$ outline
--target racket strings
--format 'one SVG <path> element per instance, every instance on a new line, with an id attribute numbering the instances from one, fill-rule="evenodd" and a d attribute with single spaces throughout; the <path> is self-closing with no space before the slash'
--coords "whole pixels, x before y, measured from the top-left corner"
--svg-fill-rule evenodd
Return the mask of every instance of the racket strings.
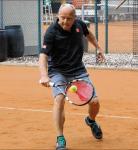
<path id="1" fill-rule="evenodd" d="M 93 91 L 92 86 L 88 83 L 81 81 L 83 82 L 75 82 L 70 85 L 70 86 L 75 85 L 77 87 L 77 91 L 75 92 L 69 92 L 69 90 L 67 94 L 69 97 L 69 99 L 75 103 L 81 104 L 85 103 L 91 99 Z"/>
<path id="2" fill-rule="evenodd" d="M 88 93 L 89 95 L 88 90 L 89 90 L 87 86 L 86 88 L 86 85 L 82 84 L 78 84 L 76 85 L 78 90 L 77 91 L 76 93 L 80 99 L 80 100 L 84 101 L 88 99 L 89 99 Z"/>

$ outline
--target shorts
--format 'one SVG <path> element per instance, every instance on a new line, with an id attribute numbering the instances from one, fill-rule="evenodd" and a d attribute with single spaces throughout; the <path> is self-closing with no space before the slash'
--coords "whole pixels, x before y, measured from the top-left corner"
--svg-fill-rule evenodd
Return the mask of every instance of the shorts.
<path id="1" fill-rule="evenodd" d="M 93 94 L 93 98 L 97 97 L 96 91 L 94 86 L 91 80 L 89 78 L 86 73 L 84 75 L 84 73 L 80 75 L 71 77 L 67 77 L 57 72 L 56 72 L 54 76 L 53 74 L 50 78 L 51 80 L 51 82 L 55 83 L 55 85 L 62 84 L 66 83 L 65 84 L 75 79 L 82 79 L 86 81 L 91 84 L 92 84 L 93 88 L 94 87 Z M 66 86 L 61 86 L 60 88 L 60 92 L 59 89 L 56 87 L 52 87 L 53 98 L 54 97 L 55 97 L 60 94 L 64 94 L 63 95 L 65 94 Z"/>

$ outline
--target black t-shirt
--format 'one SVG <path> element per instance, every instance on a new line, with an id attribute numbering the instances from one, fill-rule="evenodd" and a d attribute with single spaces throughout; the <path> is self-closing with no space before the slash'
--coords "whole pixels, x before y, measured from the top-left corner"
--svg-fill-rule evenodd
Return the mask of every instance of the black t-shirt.
<path id="1" fill-rule="evenodd" d="M 85 23 L 80 20 L 75 20 L 70 32 L 68 31 L 63 30 L 63 29 L 58 23 L 58 19 L 56 22 L 50 25 L 45 34 L 43 43 L 43 47 L 41 51 L 41 53 L 44 53 L 48 55 L 48 71 L 50 75 L 55 69 L 65 75 L 78 75 L 86 72 L 86 70 L 82 61 L 83 54 L 84 50 L 83 36 L 85 36 L 90 33 L 89 32 Z"/>

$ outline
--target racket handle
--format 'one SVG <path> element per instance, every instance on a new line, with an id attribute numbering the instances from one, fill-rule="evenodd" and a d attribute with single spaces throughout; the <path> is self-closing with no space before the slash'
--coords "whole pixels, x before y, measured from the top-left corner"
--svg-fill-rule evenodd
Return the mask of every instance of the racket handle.
<path id="1" fill-rule="evenodd" d="M 49 85 L 52 87 L 54 87 L 54 83 L 53 82 L 49 82 Z"/>
<path id="2" fill-rule="evenodd" d="M 40 78 L 39 83 L 40 85 L 42 82 Z"/>

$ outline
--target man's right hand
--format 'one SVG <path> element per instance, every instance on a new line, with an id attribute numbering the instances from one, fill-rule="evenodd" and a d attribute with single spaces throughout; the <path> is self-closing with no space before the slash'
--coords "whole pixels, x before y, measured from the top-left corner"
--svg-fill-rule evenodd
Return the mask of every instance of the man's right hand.
<path id="1" fill-rule="evenodd" d="M 50 78 L 46 76 L 42 76 L 39 81 L 39 82 L 42 86 L 49 87 L 50 85 L 49 84 Z"/>
<path id="2" fill-rule="evenodd" d="M 48 63 L 47 65 L 48 60 L 48 56 L 45 54 L 44 53 L 40 53 L 39 58 L 39 63 L 40 75 L 41 77 L 39 83 L 44 86 L 47 87 L 49 87 L 49 83 L 50 79 L 48 76 L 47 69 L 48 71 Z"/>

